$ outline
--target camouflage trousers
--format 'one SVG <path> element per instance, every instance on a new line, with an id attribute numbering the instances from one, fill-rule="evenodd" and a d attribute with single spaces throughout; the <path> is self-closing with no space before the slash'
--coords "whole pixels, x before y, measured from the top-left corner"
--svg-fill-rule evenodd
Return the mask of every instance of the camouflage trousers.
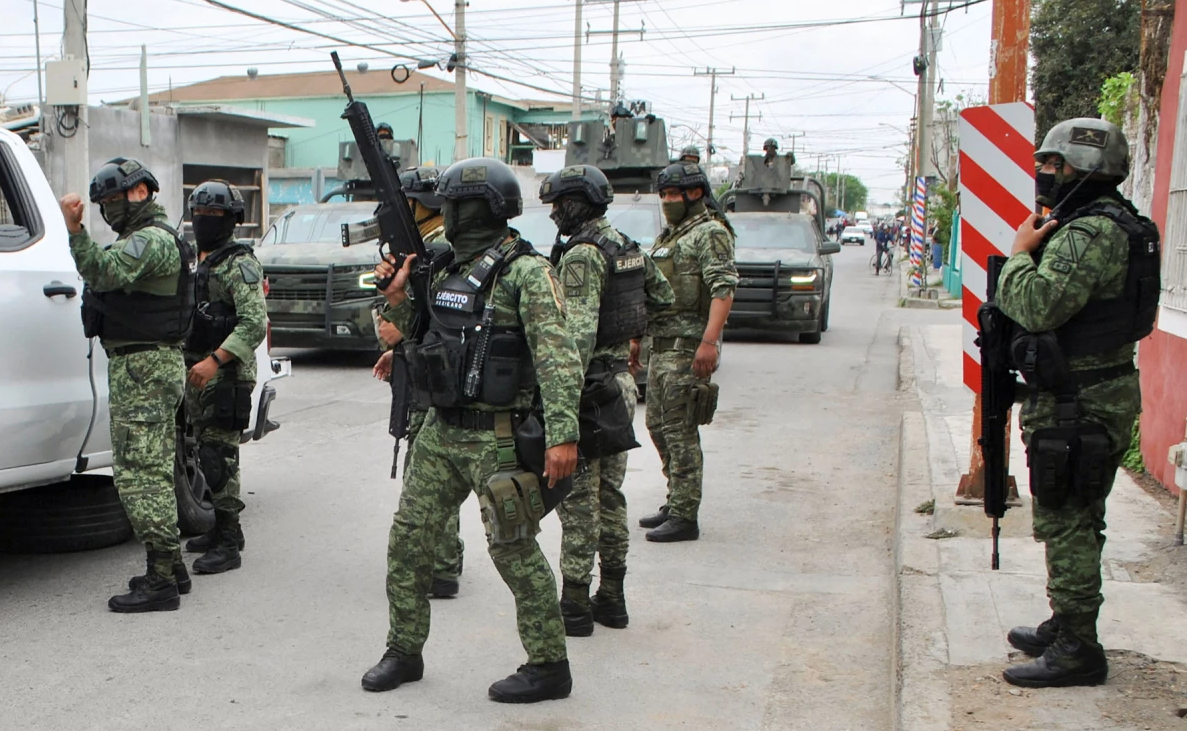
<path id="1" fill-rule="evenodd" d="M 661 458 L 663 473 L 668 481 L 667 503 L 670 515 L 696 522 L 702 496 L 703 458 L 698 425 L 694 422 L 691 405 L 690 388 L 701 380 L 692 375 L 693 352 L 671 350 L 652 353 L 649 365 L 646 410 L 646 426 Z"/>
<path id="2" fill-rule="evenodd" d="M 1105 542 L 1106 498 L 1112 488 L 1117 469 L 1130 443 L 1132 426 L 1140 406 L 1140 392 L 1137 373 L 1085 389 L 1080 398 L 1084 421 L 1103 424 L 1108 431 L 1112 446 L 1109 469 L 1103 496 L 1092 501 L 1073 494 L 1061 508 L 1046 508 L 1032 502 L 1034 540 L 1044 543 L 1048 578 L 1047 591 L 1053 612 L 1063 615 L 1095 615 L 1102 603 L 1101 556 Z M 1028 444 L 1035 429 L 1056 425 L 1053 398 L 1043 393 L 1034 405 L 1024 403 L 1020 419 L 1025 440 Z"/>
<path id="3" fill-rule="evenodd" d="M 563 531 L 562 535 L 560 564 L 562 576 L 570 583 L 590 584 L 595 554 L 600 555 L 602 567 L 625 567 L 629 540 L 626 500 L 621 488 L 625 479 L 628 453 L 624 452 L 588 462 L 574 477 L 573 491 L 557 508 Z M 638 392 L 631 373 L 620 373 L 616 377 L 625 397 L 629 414 L 633 421 Z"/>
<path id="4" fill-rule="evenodd" d="M 157 551 L 180 551 L 174 478 L 177 410 L 182 397 L 185 372 L 182 354 L 177 348 L 161 348 L 144 352 L 109 356 L 108 367 L 109 398 L 114 481 L 137 540 Z"/>
<path id="5" fill-rule="evenodd" d="M 445 532 L 438 541 L 434 557 L 433 577 L 437 579 L 456 580 L 461 573 L 464 549 L 464 542 L 460 535 L 460 518 L 459 511 L 455 511 L 446 523 Z M 413 444 L 424 423 L 426 412 L 411 411 L 409 417 L 407 454 L 405 456 L 402 479 L 406 485 L 408 478 L 408 469 Z"/>
<path id="6" fill-rule="evenodd" d="M 432 410 L 411 448 L 407 475 L 389 536 L 387 590 L 391 620 L 387 646 L 406 654 L 419 654 L 429 635 L 430 605 L 427 596 L 432 580 L 435 551 L 451 517 L 455 515 L 467 496 L 484 488 L 487 478 L 499 470 L 494 431 L 459 429 L 437 421 Z M 488 544 L 488 551 L 499 573 L 515 597 L 519 637 L 531 664 L 566 660 L 567 654 L 555 578 L 536 540 L 537 525 L 531 537 L 511 543 Z M 478 612 L 484 622 L 489 615 Z"/>
<path id="7" fill-rule="evenodd" d="M 199 449 L 200 463 L 209 482 L 214 471 L 207 466 L 208 460 L 216 460 L 221 464 L 214 468 L 225 475 L 226 483 L 220 487 L 211 484 L 213 506 L 218 511 L 241 513 L 245 506 L 241 499 L 241 478 L 239 462 L 239 451 L 242 431 L 234 429 L 227 429 L 216 425 L 210 400 L 214 392 L 214 386 L 229 377 L 233 377 L 233 372 L 221 368 L 202 390 L 187 383 L 185 391 L 186 413 Z"/>

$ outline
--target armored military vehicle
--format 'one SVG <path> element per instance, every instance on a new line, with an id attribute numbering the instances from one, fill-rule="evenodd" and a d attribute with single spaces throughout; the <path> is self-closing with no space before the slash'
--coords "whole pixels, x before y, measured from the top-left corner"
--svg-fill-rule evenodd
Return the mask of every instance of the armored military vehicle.
<path id="1" fill-rule="evenodd" d="M 303 204 L 287 209 L 269 228 L 254 249 L 272 286 L 266 301 L 272 328 L 272 343 L 277 347 L 372 351 L 379 349 L 371 312 L 383 299 L 372 282 L 373 267 L 379 262 L 377 246 L 342 247 L 341 224 L 362 222 L 374 216 L 375 196 L 355 142 L 339 142 L 338 185 L 315 204 Z M 382 140 L 383 145 L 400 170 L 420 164 L 416 146 L 413 140 Z"/>
<path id="2" fill-rule="evenodd" d="M 824 233 L 823 187 L 815 179 L 794 176 L 793 158 L 789 155 L 747 155 L 739 178 L 722 199 L 737 235 L 736 254 L 739 283 L 728 324 L 731 329 L 760 329 L 797 333 L 801 343 L 819 343 L 828 326 L 833 265 L 831 255 L 840 252 L 840 245 L 827 240 Z"/>

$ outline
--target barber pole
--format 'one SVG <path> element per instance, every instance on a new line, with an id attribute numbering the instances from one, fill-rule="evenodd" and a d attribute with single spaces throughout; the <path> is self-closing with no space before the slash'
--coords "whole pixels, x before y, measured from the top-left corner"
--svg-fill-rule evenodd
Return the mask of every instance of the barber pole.
<path id="1" fill-rule="evenodd" d="M 962 275 L 963 345 L 964 383 L 976 393 L 980 392 L 980 353 L 975 343 L 977 328 L 977 310 L 987 297 L 987 258 L 992 255 L 1008 256 L 1013 244 L 1016 229 L 1034 209 L 1034 110 L 1029 104 L 1019 102 L 967 108 L 960 113 L 959 134 Z"/>
<path id="2" fill-rule="evenodd" d="M 927 185 L 925 177 L 916 177 L 911 219 L 910 266 L 910 276 L 909 281 L 911 287 L 923 287 L 925 275 L 924 270 L 924 244 L 926 233 L 926 205 Z"/>

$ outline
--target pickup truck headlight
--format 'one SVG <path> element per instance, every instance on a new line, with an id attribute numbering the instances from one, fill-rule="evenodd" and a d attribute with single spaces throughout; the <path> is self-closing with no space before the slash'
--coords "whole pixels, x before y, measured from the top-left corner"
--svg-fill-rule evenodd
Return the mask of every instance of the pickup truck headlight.
<path id="1" fill-rule="evenodd" d="M 374 271 L 369 271 L 359 275 L 357 281 L 358 287 L 362 289 L 376 289 L 375 279 L 375 275 Z"/>
<path id="2" fill-rule="evenodd" d="M 801 273 L 791 276 L 789 281 L 792 290 L 805 291 L 811 291 L 816 289 L 816 283 L 819 275 L 819 271 L 810 271 L 812 272 Z"/>

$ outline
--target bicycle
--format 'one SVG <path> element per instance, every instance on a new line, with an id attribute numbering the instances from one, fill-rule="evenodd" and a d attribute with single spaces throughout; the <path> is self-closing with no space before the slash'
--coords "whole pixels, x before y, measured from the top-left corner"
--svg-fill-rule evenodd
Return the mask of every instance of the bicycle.
<path id="1" fill-rule="evenodd" d="M 884 270 L 888 274 L 892 272 L 893 256 L 893 251 L 889 246 L 884 249 L 880 245 L 878 250 L 870 257 L 869 265 L 873 270 L 876 277 Z"/>

